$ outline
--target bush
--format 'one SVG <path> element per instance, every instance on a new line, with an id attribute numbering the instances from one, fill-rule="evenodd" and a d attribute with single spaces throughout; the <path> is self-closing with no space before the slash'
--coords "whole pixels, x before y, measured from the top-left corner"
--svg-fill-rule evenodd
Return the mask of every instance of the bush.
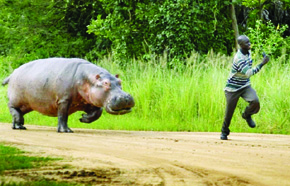
<path id="1" fill-rule="evenodd" d="M 125 0 L 121 1 L 117 0 L 103 0 L 102 5 L 106 14 L 99 14 L 97 19 L 93 20 L 88 27 L 88 32 L 95 34 L 96 40 L 100 43 L 108 42 L 107 48 L 112 48 L 112 53 L 117 61 L 125 61 L 134 57 L 147 55 L 149 53 L 162 55 L 164 51 L 167 52 L 169 59 L 184 59 L 190 56 L 191 52 L 194 50 L 199 52 L 205 54 L 212 49 L 216 52 L 227 54 L 231 53 L 234 40 L 231 29 L 231 21 L 228 14 L 228 9 L 227 5 L 228 1 L 211 1 L 203 3 L 198 3 L 190 0 L 180 1 L 164 0 L 166 1 L 156 1 L 146 0 L 141 2 Z"/>
<path id="2" fill-rule="evenodd" d="M 58 0 L 54 1 L 40 0 L 25 0 L 21 1 L 13 0 L 0 0 L 0 5 L 1 9 L 0 16 L 0 54 L 7 57 L 4 62 L 6 64 L 0 64 L 4 71 L 10 71 L 29 61 L 42 58 L 55 57 L 84 57 L 91 49 L 94 43 L 93 39 L 88 39 L 81 35 L 76 36 L 74 32 L 68 32 L 68 25 L 63 22 L 66 12 L 64 8 L 66 2 Z"/>
<path id="3" fill-rule="evenodd" d="M 273 23 L 269 21 L 265 24 L 261 23 L 263 22 L 259 20 L 256 23 L 255 28 L 249 28 L 247 34 L 250 39 L 255 55 L 261 55 L 263 51 L 267 54 L 272 56 L 272 58 L 276 58 L 282 55 L 283 51 L 287 47 L 287 43 L 283 36 L 284 31 L 288 28 L 288 25 L 281 25 L 283 26 L 278 25 L 277 27 L 273 25 Z"/>

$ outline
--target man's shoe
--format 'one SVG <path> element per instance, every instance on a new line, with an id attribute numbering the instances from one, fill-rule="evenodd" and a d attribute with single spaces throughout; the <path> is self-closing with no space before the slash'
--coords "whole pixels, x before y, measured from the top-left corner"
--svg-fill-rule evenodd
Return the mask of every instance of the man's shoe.
<path id="1" fill-rule="evenodd" d="M 221 134 L 220 139 L 223 140 L 228 140 L 227 135 L 228 134 L 222 133 Z"/>
<path id="2" fill-rule="evenodd" d="M 256 125 L 254 121 L 252 120 L 251 115 L 249 116 L 245 116 L 245 113 L 242 114 L 243 119 L 245 119 L 246 120 L 249 127 L 254 128 L 256 127 Z"/>

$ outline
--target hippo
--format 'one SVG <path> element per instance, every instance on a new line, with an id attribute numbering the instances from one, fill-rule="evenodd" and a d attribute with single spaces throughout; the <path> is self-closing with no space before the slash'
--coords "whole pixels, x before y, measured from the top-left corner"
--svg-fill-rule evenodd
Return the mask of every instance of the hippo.
<path id="1" fill-rule="evenodd" d="M 14 70 L 2 83 L 3 86 L 8 84 L 8 107 L 13 119 L 12 128 L 15 129 L 25 130 L 24 123 L 24 115 L 32 111 L 36 111 L 46 116 L 58 117 L 58 123 L 57 132 L 71 133 L 73 131 L 69 128 L 67 123 L 69 115 L 77 111 L 83 111 L 85 112 L 79 122 L 90 123 L 99 119 L 102 114 L 103 108 L 110 114 L 117 115 L 125 114 L 131 112 L 132 108 L 135 104 L 132 96 L 122 90 L 121 81 L 117 75 L 113 75 L 103 68 L 83 59 L 75 58 L 48 58 L 32 61 L 27 63 Z"/>

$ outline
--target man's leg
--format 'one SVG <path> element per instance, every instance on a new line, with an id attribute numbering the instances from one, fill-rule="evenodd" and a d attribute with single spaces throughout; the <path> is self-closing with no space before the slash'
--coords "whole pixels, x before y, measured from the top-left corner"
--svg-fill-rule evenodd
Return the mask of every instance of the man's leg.
<path id="1" fill-rule="evenodd" d="M 241 96 L 244 100 L 248 102 L 249 104 L 245 109 L 245 110 L 242 116 L 247 122 L 250 127 L 253 128 L 256 126 L 254 121 L 252 120 L 251 115 L 258 113 L 260 109 L 260 105 L 258 97 L 255 90 L 250 86 L 248 87 L 247 87 Z"/>
<path id="2" fill-rule="evenodd" d="M 241 94 L 241 91 L 235 92 L 229 92 L 225 91 L 226 101 L 226 108 L 224 120 L 221 132 L 222 132 L 221 137 L 222 140 L 227 140 L 227 136 L 231 133 L 230 132 L 229 128 L 232 117 L 234 112 L 237 105 L 237 103 Z"/>

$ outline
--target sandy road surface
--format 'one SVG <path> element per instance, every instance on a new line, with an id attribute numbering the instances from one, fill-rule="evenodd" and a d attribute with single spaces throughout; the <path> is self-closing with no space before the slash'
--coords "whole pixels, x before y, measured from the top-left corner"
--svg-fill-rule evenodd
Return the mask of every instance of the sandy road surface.
<path id="1" fill-rule="evenodd" d="M 46 127 L 27 125 L 28 130 L 24 131 L 11 130 L 10 124 L 0 124 L 0 142 L 12 145 L 41 156 L 65 157 L 61 162 L 72 167 L 57 165 L 40 170 L 12 172 L 10 176 L 42 176 L 56 180 L 75 181 L 80 183 L 96 185 L 100 184 L 107 185 L 263 185 L 276 186 L 290 185 L 290 136 L 280 135 L 246 134 L 232 133 L 228 141 L 219 141 L 219 133 L 165 132 L 144 132 L 73 129 L 75 133 L 67 134 L 60 134 L 56 132 L 56 127 Z"/>

